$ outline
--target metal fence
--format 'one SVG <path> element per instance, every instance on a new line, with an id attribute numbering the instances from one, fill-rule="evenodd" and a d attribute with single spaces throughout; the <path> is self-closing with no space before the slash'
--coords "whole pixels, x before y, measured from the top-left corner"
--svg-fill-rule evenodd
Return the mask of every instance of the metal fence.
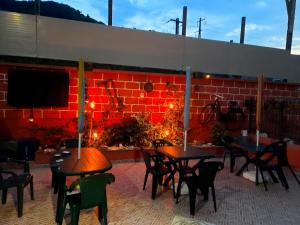
<path id="1" fill-rule="evenodd" d="M 262 131 L 268 134 L 268 136 L 278 139 L 288 138 L 294 141 L 294 143 L 300 143 L 300 99 L 282 98 L 269 98 L 264 100 L 264 104 L 262 116 Z"/>

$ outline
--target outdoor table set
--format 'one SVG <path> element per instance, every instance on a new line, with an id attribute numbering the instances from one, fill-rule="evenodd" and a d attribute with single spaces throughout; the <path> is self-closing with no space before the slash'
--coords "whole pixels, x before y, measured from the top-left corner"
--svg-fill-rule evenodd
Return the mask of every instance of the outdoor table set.
<path id="1" fill-rule="evenodd" d="M 98 173 L 103 173 L 111 169 L 112 165 L 110 161 L 98 150 L 94 148 L 81 148 L 81 156 L 79 160 L 77 155 L 78 148 L 72 148 L 67 150 L 71 153 L 68 156 L 60 158 L 54 156 L 54 157 L 51 163 L 51 166 L 57 167 L 55 171 L 55 177 L 58 188 L 58 192 L 56 213 L 56 217 L 55 219 L 58 224 L 62 224 L 63 217 L 66 198 L 66 176 L 78 176 L 83 177 L 87 175 L 92 175 Z"/>
<path id="2" fill-rule="evenodd" d="M 255 165 L 255 184 L 258 185 L 259 183 L 258 175 L 260 174 L 266 191 L 268 190 L 267 186 L 267 182 L 264 175 L 263 171 L 267 170 L 274 183 L 278 183 L 278 179 L 287 190 L 289 187 L 288 183 L 283 171 L 283 167 L 287 167 L 291 172 L 299 184 L 300 184 L 298 179 L 296 175 L 290 165 L 288 161 L 287 152 L 287 143 L 283 141 L 276 141 L 268 145 L 260 143 L 255 143 L 251 137 L 245 136 L 235 138 L 234 145 L 238 146 L 248 152 L 250 153 L 246 158 L 246 162 L 235 175 L 240 176 L 247 167 L 251 163 Z M 275 170 L 279 178 L 277 179 L 273 172 Z"/>

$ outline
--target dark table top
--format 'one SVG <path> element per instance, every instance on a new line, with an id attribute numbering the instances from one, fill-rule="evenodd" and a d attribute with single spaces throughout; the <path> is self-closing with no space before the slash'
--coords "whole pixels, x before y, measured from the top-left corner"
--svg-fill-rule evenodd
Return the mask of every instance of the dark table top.
<path id="1" fill-rule="evenodd" d="M 206 159 L 216 157 L 212 154 L 211 154 L 199 147 L 187 146 L 185 152 L 183 146 L 164 146 L 158 148 L 158 151 L 171 158 L 177 160 L 182 160 L 201 159 Z"/>
<path id="2" fill-rule="evenodd" d="M 257 147 L 255 140 L 247 136 L 240 136 L 234 140 L 234 144 L 235 144 L 244 149 L 253 152 L 263 152 L 265 149 L 267 145 L 260 143 Z"/>
<path id="3" fill-rule="evenodd" d="M 64 160 L 63 161 L 59 163 L 59 167 L 58 172 L 59 173 L 66 176 L 81 175 L 93 173 L 100 173 L 105 172 L 113 167 L 110 161 L 103 155 L 101 151 L 100 151 L 95 148 L 81 148 L 81 158 L 79 159 L 77 158 L 77 154 L 78 148 L 71 148 L 67 150 L 71 152 L 71 155 L 67 157 L 61 158 Z"/>

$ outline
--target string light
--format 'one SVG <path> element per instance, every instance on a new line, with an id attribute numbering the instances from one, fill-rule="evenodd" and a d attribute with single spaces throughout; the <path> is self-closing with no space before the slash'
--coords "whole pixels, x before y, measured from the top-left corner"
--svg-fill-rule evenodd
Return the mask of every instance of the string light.
<path id="1" fill-rule="evenodd" d="M 90 107 L 93 111 L 95 108 L 95 102 L 93 101 L 91 102 L 90 103 Z"/>
<path id="2" fill-rule="evenodd" d="M 212 76 L 210 74 L 206 74 L 205 77 L 207 79 L 208 79 Z"/>
<path id="3" fill-rule="evenodd" d="M 169 106 L 170 109 L 173 109 L 174 107 L 173 103 L 170 103 Z"/>
<path id="4" fill-rule="evenodd" d="M 99 133 L 95 132 L 93 134 L 94 139 L 97 139 L 98 138 L 98 134 Z"/>

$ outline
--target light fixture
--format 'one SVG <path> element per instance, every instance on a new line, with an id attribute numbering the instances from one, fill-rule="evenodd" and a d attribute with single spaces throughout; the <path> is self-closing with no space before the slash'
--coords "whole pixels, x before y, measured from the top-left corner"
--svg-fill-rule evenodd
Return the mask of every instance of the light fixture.
<path id="1" fill-rule="evenodd" d="M 34 122 L 33 109 L 31 109 L 30 116 L 29 114 L 28 120 L 31 124 L 32 123 Z"/>
<path id="2" fill-rule="evenodd" d="M 205 79 L 208 79 L 212 76 L 210 74 L 206 74 L 205 77 Z"/>
<path id="3" fill-rule="evenodd" d="M 97 139 L 98 138 L 98 134 L 99 133 L 95 132 L 93 134 L 94 139 Z"/>
<path id="4" fill-rule="evenodd" d="M 93 101 L 91 102 L 90 103 L 90 107 L 93 111 L 95 108 L 95 102 Z"/>

